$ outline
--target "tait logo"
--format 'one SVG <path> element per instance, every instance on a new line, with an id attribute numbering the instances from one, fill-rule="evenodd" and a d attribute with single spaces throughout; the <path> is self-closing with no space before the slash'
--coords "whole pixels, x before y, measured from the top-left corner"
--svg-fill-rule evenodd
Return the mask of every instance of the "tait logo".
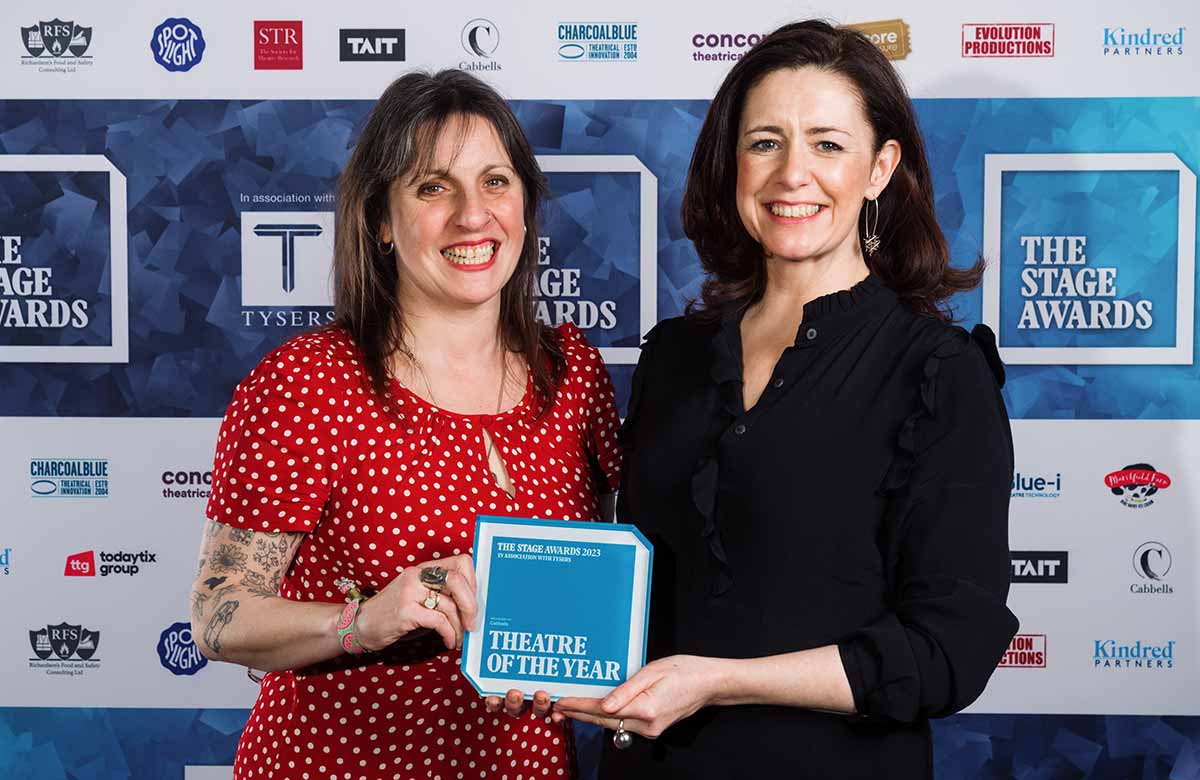
<path id="1" fill-rule="evenodd" d="M 1105 475 L 1104 482 L 1114 495 L 1120 498 L 1121 504 L 1132 509 L 1143 509 L 1155 504 L 1155 495 L 1171 486 L 1171 479 L 1166 474 L 1159 472 L 1149 463 L 1136 463 Z"/>
<path id="2" fill-rule="evenodd" d="M 396 62 L 405 60 L 405 29 L 372 29 L 357 28 L 339 30 L 339 59 L 344 62 Z"/>
<path id="3" fill-rule="evenodd" d="M 1011 583 L 1045 583 L 1064 584 L 1068 582 L 1068 551 L 1011 551 Z"/>
<path id="4" fill-rule="evenodd" d="M 64 570 L 64 576 L 85 576 L 90 577 L 96 575 L 96 567 L 94 551 L 90 550 L 76 554 L 69 555 L 66 560 L 66 564 Z"/>

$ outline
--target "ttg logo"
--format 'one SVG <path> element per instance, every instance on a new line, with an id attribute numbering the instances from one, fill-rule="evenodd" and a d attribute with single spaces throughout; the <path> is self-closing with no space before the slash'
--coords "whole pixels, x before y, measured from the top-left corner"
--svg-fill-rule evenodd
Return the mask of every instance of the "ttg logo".
<path id="1" fill-rule="evenodd" d="M 242 212 L 242 306 L 332 306 L 330 283 L 333 253 L 334 212 Z"/>

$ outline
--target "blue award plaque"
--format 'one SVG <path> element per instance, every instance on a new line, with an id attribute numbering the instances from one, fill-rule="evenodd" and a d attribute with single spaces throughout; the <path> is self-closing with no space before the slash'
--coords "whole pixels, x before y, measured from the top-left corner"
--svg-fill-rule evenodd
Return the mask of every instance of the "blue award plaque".
<path id="1" fill-rule="evenodd" d="M 474 553 L 479 605 L 478 629 L 464 635 L 462 655 L 464 675 L 481 694 L 502 696 L 515 687 L 529 696 L 542 689 L 556 699 L 564 696 L 603 697 L 644 665 L 653 547 L 633 525 L 537 520 L 480 515 L 476 524 Z"/>

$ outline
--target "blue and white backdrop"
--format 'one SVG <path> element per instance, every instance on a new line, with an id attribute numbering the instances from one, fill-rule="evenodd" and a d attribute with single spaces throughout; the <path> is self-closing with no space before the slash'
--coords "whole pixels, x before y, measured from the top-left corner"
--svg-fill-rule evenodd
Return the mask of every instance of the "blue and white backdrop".
<path id="1" fill-rule="evenodd" d="M 224 778 L 255 690 L 239 667 L 206 663 L 191 643 L 186 612 L 218 424 L 235 384 L 276 344 L 328 320 L 334 184 L 374 97 L 404 69 L 458 66 L 479 73 L 511 98 L 555 193 L 544 214 L 539 313 L 550 324 L 572 319 L 605 354 L 623 409 L 641 335 L 697 295 L 701 270 L 680 226 L 679 203 L 692 146 L 716 84 L 747 47 L 781 22 L 814 16 L 862 26 L 894 60 L 912 91 L 931 155 L 939 219 L 960 262 L 984 253 L 991 264 L 982 288 L 955 301 L 962 320 L 994 327 L 1011 377 L 1005 391 L 1018 447 L 1011 516 L 1012 604 L 1022 630 L 982 698 L 966 713 L 935 725 L 940 778 L 1200 778 L 1200 388 L 1195 345 L 1196 172 L 1200 161 L 1200 67 L 1193 49 L 1200 9 L 1182 0 L 1150 4 L 934 3 L 729 6 L 689 3 L 328 4 L 311 0 L 246 4 L 125 2 L 119 7 L 66 1 L 0 7 L 0 255 L 0 595 L 0 778 Z"/>

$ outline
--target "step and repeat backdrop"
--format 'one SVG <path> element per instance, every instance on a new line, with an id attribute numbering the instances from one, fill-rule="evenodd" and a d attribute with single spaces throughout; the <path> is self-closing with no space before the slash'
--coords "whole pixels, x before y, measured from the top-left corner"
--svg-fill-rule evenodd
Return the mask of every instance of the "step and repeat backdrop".
<path id="1" fill-rule="evenodd" d="M 187 613 L 218 425 L 235 386 L 264 354 L 293 335 L 329 322 L 335 184 L 373 99 L 405 69 L 459 67 L 485 78 L 511 99 L 554 192 L 542 216 L 538 315 L 546 324 L 574 321 L 602 351 L 624 407 L 641 337 L 659 319 L 679 315 L 702 281 L 695 252 L 681 231 L 679 205 L 692 147 L 712 95 L 728 67 L 764 34 L 785 21 L 818 17 L 863 29 L 893 61 L 909 85 L 929 148 L 939 218 L 956 258 L 966 263 L 982 252 L 991 263 L 981 288 L 955 300 L 963 323 L 986 322 L 996 331 L 1009 376 L 1005 394 L 1017 444 L 1011 515 L 1012 607 L 1022 626 L 982 698 L 964 714 L 935 724 L 939 777 L 1200 777 L 1200 385 L 1195 346 L 1196 173 L 1200 162 L 1200 64 L 1193 50 L 1200 10 L 1183 0 L 1131 6 L 1109 1 L 1071 6 L 1023 2 L 785 4 L 768 8 L 684 3 L 510 3 L 434 7 L 389 3 L 127 3 L 108 9 L 84 2 L 9 4 L 0 10 L 0 488 L 0 778 L 225 778 L 256 687 L 239 667 L 207 662 L 193 645 Z M 580 744 L 587 775 L 596 735 Z"/>

